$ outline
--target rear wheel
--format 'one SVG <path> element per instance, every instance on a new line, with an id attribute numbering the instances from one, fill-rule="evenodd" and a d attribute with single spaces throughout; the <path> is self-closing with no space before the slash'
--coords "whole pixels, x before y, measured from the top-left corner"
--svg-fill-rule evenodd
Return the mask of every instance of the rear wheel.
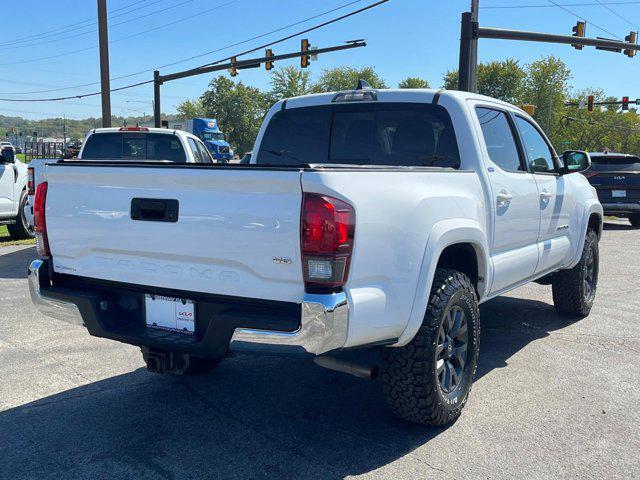
<path id="1" fill-rule="evenodd" d="M 633 214 L 629 216 L 629 220 L 632 226 L 636 227 L 640 227 L 640 214 Z"/>
<path id="2" fill-rule="evenodd" d="M 581 317 L 587 316 L 590 312 L 595 298 L 599 271 L 599 260 L 598 237 L 594 230 L 588 230 L 580 261 L 575 267 L 569 270 L 562 270 L 554 274 L 554 280 L 552 284 L 553 299 L 555 308 L 560 314 Z"/>
<path id="3" fill-rule="evenodd" d="M 26 190 L 23 190 L 20 197 L 18 217 L 17 215 L 15 224 L 7 225 L 7 229 L 11 237 L 15 240 L 21 240 L 34 238 L 35 235 L 33 227 L 29 225 L 24 212 L 25 207 L 28 199 Z"/>
<path id="4" fill-rule="evenodd" d="M 468 397 L 476 370 L 479 347 L 480 318 L 475 290 L 469 278 L 461 272 L 449 269 L 437 269 L 427 309 L 422 325 L 413 340 L 402 348 L 388 348 L 383 351 L 382 372 L 383 393 L 388 405 L 397 416 L 408 421 L 431 426 L 443 426 L 451 423 L 459 417 Z"/>

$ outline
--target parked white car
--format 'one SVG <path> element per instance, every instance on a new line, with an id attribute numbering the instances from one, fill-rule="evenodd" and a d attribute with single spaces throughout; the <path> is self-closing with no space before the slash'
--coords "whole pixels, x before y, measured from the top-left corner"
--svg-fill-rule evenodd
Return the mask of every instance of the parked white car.
<path id="1" fill-rule="evenodd" d="M 33 229 L 29 224 L 24 214 L 25 208 L 27 201 L 27 166 L 23 163 L 17 160 L 15 156 L 15 149 L 11 146 L 0 147 L 0 225 L 6 225 L 10 236 L 15 240 L 33 238 Z"/>
<path id="2" fill-rule="evenodd" d="M 538 126 L 525 112 L 509 104 L 475 94 L 429 90 L 360 90 L 293 98 L 276 104 L 268 113 L 255 143 L 250 165 L 196 165 L 169 163 L 86 161 L 61 161 L 47 166 L 35 197 L 39 259 L 30 264 L 29 280 L 33 301 L 44 313 L 85 326 L 92 335 L 140 346 L 150 371 L 186 373 L 213 369 L 231 350 L 276 351 L 311 354 L 319 365 L 363 376 L 375 376 L 375 367 L 347 362 L 343 354 L 354 349 L 378 349 L 384 397 L 399 417 L 426 425 L 445 425 L 457 419 L 468 397 L 478 361 L 480 320 L 478 305 L 530 281 L 552 284 L 554 303 L 560 313 L 580 317 L 588 314 L 594 301 L 598 277 L 598 243 L 602 230 L 603 210 L 593 189 L 579 172 L 590 166 L 587 153 L 571 151 L 558 156 Z"/>

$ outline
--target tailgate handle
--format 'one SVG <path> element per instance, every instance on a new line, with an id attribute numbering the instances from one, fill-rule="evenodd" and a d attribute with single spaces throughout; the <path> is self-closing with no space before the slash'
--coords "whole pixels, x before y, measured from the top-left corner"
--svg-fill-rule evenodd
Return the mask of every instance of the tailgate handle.
<path id="1" fill-rule="evenodd" d="M 179 204 L 178 200 L 172 199 L 157 199 L 133 198 L 131 202 L 131 219 L 145 221 L 170 222 L 178 222 Z"/>

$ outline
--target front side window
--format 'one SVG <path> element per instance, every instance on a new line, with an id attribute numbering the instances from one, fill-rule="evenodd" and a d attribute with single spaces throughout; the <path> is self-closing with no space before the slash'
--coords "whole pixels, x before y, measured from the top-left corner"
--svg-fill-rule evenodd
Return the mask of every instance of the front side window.
<path id="1" fill-rule="evenodd" d="M 513 133 L 505 112 L 483 107 L 477 107 L 476 112 L 482 131 L 489 157 L 493 163 L 503 170 L 512 172 L 523 171 L 519 153 Z"/>
<path id="2" fill-rule="evenodd" d="M 534 173 L 554 173 L 556 169 L 551 148 L 535 126 L 530 122 L 522 117 L 516 116 L 516 123 L 523 145 L 528 162 L 531 168 Z"/>
<path id="3" fill-rule="evenodd" d="M 306 163 L 393 166 L 427 166 L 459 168 L 460 160 L 455 134 L 447 111 L 441 106 L 426 104 L 367 103 L 363 104 L 337 104 L 314 107 L 293 108 L 276 113 L 270 122 L 261 143 L 257 158 L 257 164 L 298 165 Z"/>

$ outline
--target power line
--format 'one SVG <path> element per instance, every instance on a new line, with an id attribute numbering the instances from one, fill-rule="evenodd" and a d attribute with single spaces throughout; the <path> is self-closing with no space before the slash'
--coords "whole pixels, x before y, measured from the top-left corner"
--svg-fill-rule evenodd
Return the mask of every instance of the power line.
<path id="1" fill-rule="evenodd" d="M 620 37 L 614 34 L 600 26 L 594 23 L 589 21 L 584 17 L 563 6 L 559 4 L 553 0 L 546 0 L 550 3 L 558 7 L 572 15 L 584 21 L 602 31 L 610 35 L 619 40 L 623 40 Z"/>
<path id="2" fill-rule="evenodd" d="M 260 49 L 277 44 L 289 39 L 318 29 L 328 25 L 342 20 L 371 9 L 388 2 L 390 0 L 380 0 L 372 4 L 336 18 L 282 38 L 248 51 L 234 55 L 236 57 Z M 72 99 L 77 99 L 92 96 L 101 95 L 100 91 L 90 93 L 52 98 L 25 99 L 7 98 L 0 98 L 0 101 L 9 102 L 43 102 L 60 101 Z M 111 89 L 110 92 L 116 92 L 152 83 L 155 80 L 149 80 Z M 201 68 L 205 66 L 212 65 L 223 62 L 231 58 L 230 56 L 225 58 L 197 68 Z"/>
<path id="3" fill-rule="evenodd" d="M 237 42 L 209 51 L 166 64 L 132 73 L 118 76 L 111 78 L 111 81 L 119 80 L 127 78 L 173 66 L 198 58 L 206 56 L 231 48 L 274 34 L 292 27 L 326 15 L 363 1 L 364 0 L 353 0 L 349 2 L 306 18 L 244 40 Z M 69 90 L 96 85 L 101 82 L 93 82 L 78 85 L 26 92 L 0 92 L 0 95 L 27 95 Z"/>
<path id="4" fill-rule="evenodd" d="M 625 17 L 614 10 L 604 3 L 599 0 L 596 0 L 599 4 L 624 21 L 628 24 L 635 28 L 636 30 L 640 30 L 640 27 L 636 24 L 630 21 Z"/>
<path id="5" fill-rule="evenodd" d="M 579 3 L 565 4 L 553 5 L 531 4 L 510 5 L 500 6 L 480 6 L 480 9 L 510 9 L 533 8 L 557 8 L 558 6 L 563 7 L 579 7 L 588 6 L 611 5 L 635 5 L 640 4 L 640 1 L 619 1 L 615 2 L 603 2 L 595 3 L 591 2 L 587 3 Z"/>
<path id="6" fill-rule="evenodd" d="M 42 41 L 35 43 L 30 43 L 25 45 L 7 46 L 0 46 L 0 50 L 11 50 L 19 48 L 26 48 L 39 45 L 51 43 L 73 38 L 76 39 L 81 36 L 92 34 L 97 30 L 94 25 L 86 25 L 92 27 L 90 31 L 79 33 L 74 33 L 74 34 L 58 38 Z M 186 0 L 184 1 L 159 10 L 135 17 L 119 22 L 108 25 L 111 28 L 155 15 L 184 5 L 192 2 L 195 0 Z M 139 32 L 141 34 L 147 32 Z"/>
<path id="7" fill-rule="evenodd" d="M 352 12 L 330 20 L 323 23 L 285 37 L 273 42 L 266 44 L 247 50 L 236 55 L 234 55 L 235 57 L 244 55 L 285 41 L 295 37 L 337 22 L 345 19 L 388 2 L 390 0 L 379 0 L 379 1 Z M 214 62 L 202 65 L 195 68 L 202 68 L 221 63 L 232 59 L 231 56 Z"/>
<path id="8" fill-rule="evenodd" d="M 225 3 L 217 5 L 217 6 L 183 18 L 155 27 L 110 41 L 109 45 L 119 42 L 157 30 L 204 14 L 209 13 L 218 9 L 240 1 L 241 0 L 230 0 Z M 93 45 L 93 46 L 49 56 L 26 60 L 11 62 L 0 63 L 0 66 L 7 66 L 28 63 L 38 62 L 51 59 L 58 58 L 95 49 L 99 45 Z"/>
<path id="9" fill-rule="evenodd" d="M 84 28 L 88 26 L 93 26 L 97 21 L 97 17 L 92 17 L 94 18 L 84 20 L 51 30 L 34 34 L 4 42 L 0 42 L 0 46 L 9 45 L 33 41 L 42 38 L 46 38 L 66 33 L 71 27 Z M 115 18 L 132 13 L 133 12 L 167 0 L 157 0 L 149 4 L 124 12 L 121 11 L 134 6 L 148 1 L 150 0 L 140 0 L 108 12 L 111 18 Z M 117 11 L 122 13 L 114 15 Z"/>
<path id="10" fill-rule="evenodd" d="M 636 132 L 640 131 L 640 128 L 629 127 L 624 125 L 616 125 L 599 122 L 591 120 L 586 120 L 573 117 L 566 115 L 560 115 L 561 119 L 566 119 L 570 121 L 575 121 L 589 124 L 590 125 L 597 125 L 609 128 L 612 128 L 624 130 Z"/>

